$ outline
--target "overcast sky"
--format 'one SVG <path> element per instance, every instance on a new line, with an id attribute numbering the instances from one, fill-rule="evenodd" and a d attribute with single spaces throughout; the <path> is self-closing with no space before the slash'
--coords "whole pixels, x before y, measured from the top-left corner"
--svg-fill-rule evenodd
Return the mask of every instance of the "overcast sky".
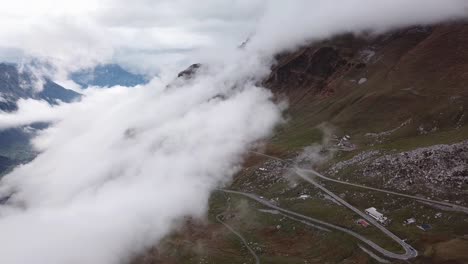
<path id="1" fill-rule="evenodd" d="M 339 29 L 352 31 L 365 28 L 384 28 L 414 23 L 435 22 L 466 14 L 466 0 L 405 0 L 385 1 L 351 0 L 342 1 L 302 0 L 283 1 L 279 0 L 206 0 L 202 1 L 180 0 L 75 0 L 44 0 L 38 1 L 26 0 L 2 1 L 0 15 L 0 60 L 15 60 L 29 56 L 37 57 L 51 61 L 63 69 L 73 69 L 91 65 L 101 62 L 117 62 L 141 71 L 152 72 L 163 69 L 168 70 L 195 62 L 209 50 L 235 47 L 254 34 L 259 34 L 259 45 L 273 45 L 280 47 L 299 43 L 307 34 L 311 37 L 323 37 L 335 33 Z"/>
<path id="2" fill-rule="evenodd" d="M 18 0 L 14 1 L 3 1 L 0 11 L 0 55 L 2 60 L 12 60 L 25 55 L 29 55 L 52 59 L 57 63 L 78 67 L 99 62 L 115 61 L 138 66 L 143 69 L 161 65 L 174 64 L 174 60 L 189 64 L 190 60 L 186 54 L 202 48 L 214 46 L 236 46 L 248 37 L 265 7 L 265 0 L 229 0 L 225 1 L 211 0 L 200 1 L 180 0 L 135 0 L 131 1 L 119 0 L 105 0 L 101 1 L 89 0 L 45 0 L 39 1 Z M 145 58 L 145 65 L 141 65 L 141 58 Z"/>

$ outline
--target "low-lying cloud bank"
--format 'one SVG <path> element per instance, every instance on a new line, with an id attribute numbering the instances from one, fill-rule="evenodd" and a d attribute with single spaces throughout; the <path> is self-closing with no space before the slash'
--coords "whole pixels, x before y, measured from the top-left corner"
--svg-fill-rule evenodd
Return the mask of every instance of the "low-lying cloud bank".
<path id="1" fill-rule="evenodd" d="M 127 263 L 131 257 L 157 242 L 173 228 L 176 220 L 188 215 L 197 217 L 204 216 L 210 192 L 228 181 L 239 168 L 243 155 L 253 143 L 268 136 L 281 120 L 282 107 L 272 102 L 270 92 L 254 85 L 268 73 L 271 56 L 276 52 L 303 44 L 309 40 L 327 37 L 340 32 L 371 30 L 379 31 L 412 23 L 428 23 L 459 17 L 466 13 L 467 2 L 455 0 L 437 1 L 432 0 L 338 1 L 296 1 L 268 1 L 257 30 L 245 50 L 223 49 L 209 51 L 216 56 L 203 57 L 210 62 L 201 69 L 197 78 L 169 86 L 163 81 L 129 89 L 118 87 L 106 90 L 89 90 L 81 102 L 51 107 L 42 103 L 23 101 L 18 112 L 10 114 L 0 113 L 0 130 L 42 121 L 52 122 L 51 127 L 40 133 L 33 143 L 42 152 L 35 160 L 17 168 L 0 181 L 0 198 L 9 197 L 8 201 L 0 207 L 0 263 L 20 264 L 25 263 L 80 263 L 103 264 Z"/>
<path id="2" fill-rule="evenodd" d="M 236 83 L 239 88 L 232 89 L 235 83 L 213 71 L 185 85 L 166 88 L 162 85 L 155 84 L 133 89 L 117 88 L 99 91 L 85 98 L 82 102 L 45 109 L 34 118 L 29 110 L 20 110 L 17 116 L 26 116 L 21 123 L 46 119 L 55 123 L 34 140 L 36 147 L 43 151 L 35 160 L 16 169 L 2 180 L 0 187 L 0 197 L 11 196 L 6 204 L 0 207 L 0 263 L 125 263 L 132 254 L 152 245 L 173 228 L 175 220 L 187 215 L 201 217 L 205 213 L 208 197 L 211 191 L 229 180 L 239 167 L 242 156 L 252 143 L 269 135 L 275 125 L 280 121 L 281 109 L 271 101 L 271 95 L 267 90 L 256 87 L 249 81 Z M 45 106 L 29 105 L 37 109 Z"/>

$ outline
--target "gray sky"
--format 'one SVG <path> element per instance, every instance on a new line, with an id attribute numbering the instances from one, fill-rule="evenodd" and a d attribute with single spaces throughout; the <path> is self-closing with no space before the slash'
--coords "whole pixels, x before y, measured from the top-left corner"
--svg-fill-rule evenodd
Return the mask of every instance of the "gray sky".
<path id="1" fill-rule="evenodd" d="M 202 1 L 176 0 L 134 0 L 130 2 L 122 0 L 69 0 L 65 1 L 51 0 L 36 1 L 32 0 L 17 0 L 4 2 L 0 11 L 0 55 L 4 60 L 13 58 L 12 50 L 17 50 L 16 55 L 29 55 L 53 60 L 57 64 L 68 67 L 80 67 L 100 62 L 114 61 L 127 63 L 143 69 L 150 69 L 156 66 L 171 66 L 175 61 L 188 63 L 187 53 L 191 53 L 195 50 L 217 46 L 236 46 L 248 36 L 265 7 L 265 0 L 230 0 L 226 1 L 208 0 Z M 145 65 L 141 65 L 141 57 L 145 58 Z"/>
<path id="2" fill-rule="evenodd" d="M 289 48 L 308 39 L 321 38 L 345 31 L 357 31 L 365 29 L 374 29 L 381 30 L 416 23 L 429 23 L 466 15 L 467 2 L 463 0 L 400 0 L 388 1 L 354 0 L 335 1 L 321 0 L 205 0 L 201 1 L 181 0 L 66 0 L 17 0 L 4 2 L 0 11 L 0 59 L 9 60 L 29 55 L 51 61 L 63 70 L 79 68 L 101 62 L 115 61 L 142 71 L 153 72 L 158 69 L 167 70 L 194 62 L 215 49 L 236 47 L 252 34 L 258 35 L 257 41 L 260 48 Z"/>

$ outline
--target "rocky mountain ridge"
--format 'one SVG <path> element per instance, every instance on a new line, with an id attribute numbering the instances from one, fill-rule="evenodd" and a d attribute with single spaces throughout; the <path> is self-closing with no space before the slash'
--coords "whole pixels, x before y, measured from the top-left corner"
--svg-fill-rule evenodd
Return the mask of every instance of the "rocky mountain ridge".
<path id="1" fill-rule="evenodd" d="M 45 77 L 38 77 L 30 71 L 26 70 L 20 70 L 18 66 L 13 64 L 0 63 L 0 110 L 5 111 L 11 111 L 16 110 L 16 102 L 20 99 L 29 99 L 44 100 L 52 104 L 59 102 L 57 101 L 69 102 L 79 99 L 81 95 L 74 91 L 65 88 Z"/>

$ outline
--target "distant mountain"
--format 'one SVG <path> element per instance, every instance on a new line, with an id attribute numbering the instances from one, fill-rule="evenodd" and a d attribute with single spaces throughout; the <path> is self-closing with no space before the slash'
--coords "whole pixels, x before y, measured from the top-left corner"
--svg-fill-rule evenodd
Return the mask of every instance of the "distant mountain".
<path id="1" fill-rule="evenodd" d="M 16 102 L 20 99 L 28 99 L 28 98 L 40 100 L 44 100 L 52 104 L 58 103 L 56 101 L 70 102 L 80 98 L 81 94 L 65 88 L 55 83 L 49 79 L 45 78 L 41 80 L 29 71 L 28 70 L 20 71 L 16 65 L 12 64 L 0 63 L 0 110 L 5 111 L 12 111 L 17 109 Z M 43 87 L 42 91 L 38 92 L 34 89 L 35 83 L 42 82 Z"/>
<path id="2" fill-rule="evenodd" d="M 120 66 L 116 64 L 108 64 L 106 65 L 101 65 L 94 67 L 96 68 L 87 69 L 72 73 L 70 77 L 73 81 L 85 88 L 90 86 L 94 86 L 109 87 L 118 85 L 123 86 L 131 87 L 142 84 L 146 84 L 148 82 L 145 76 L 131 73 L 125 70 Z"/>
<path id="3" fill-rule="evenodd" d="M 81 95 L 71 90 L 65 88 L 46 78 L 43 79 L 34 75 L 27 67 L 20 71 L 17 65 L 12 64 L 0 63 L 0 111 L 10 112 L 17 110 L 17 101 L 20 99 L 29 99 L 44 100 L 55 105 L 58 101 L 69 102 L 80 99 Z M 6 171 L 12 167 L 21 163 L 26 160 L 32 159 L 35 155 L 29 143 L 30 139 L 35 133 L 35 131 L 42 129 L 48 125 L 45 124 L 34 124 L 32 127 L 26 127 L 14 128 L 0 131 L 0 177 Z M 39 93 L 34 88 L 37 84 L 42 84 L 43 88 Z"/>

